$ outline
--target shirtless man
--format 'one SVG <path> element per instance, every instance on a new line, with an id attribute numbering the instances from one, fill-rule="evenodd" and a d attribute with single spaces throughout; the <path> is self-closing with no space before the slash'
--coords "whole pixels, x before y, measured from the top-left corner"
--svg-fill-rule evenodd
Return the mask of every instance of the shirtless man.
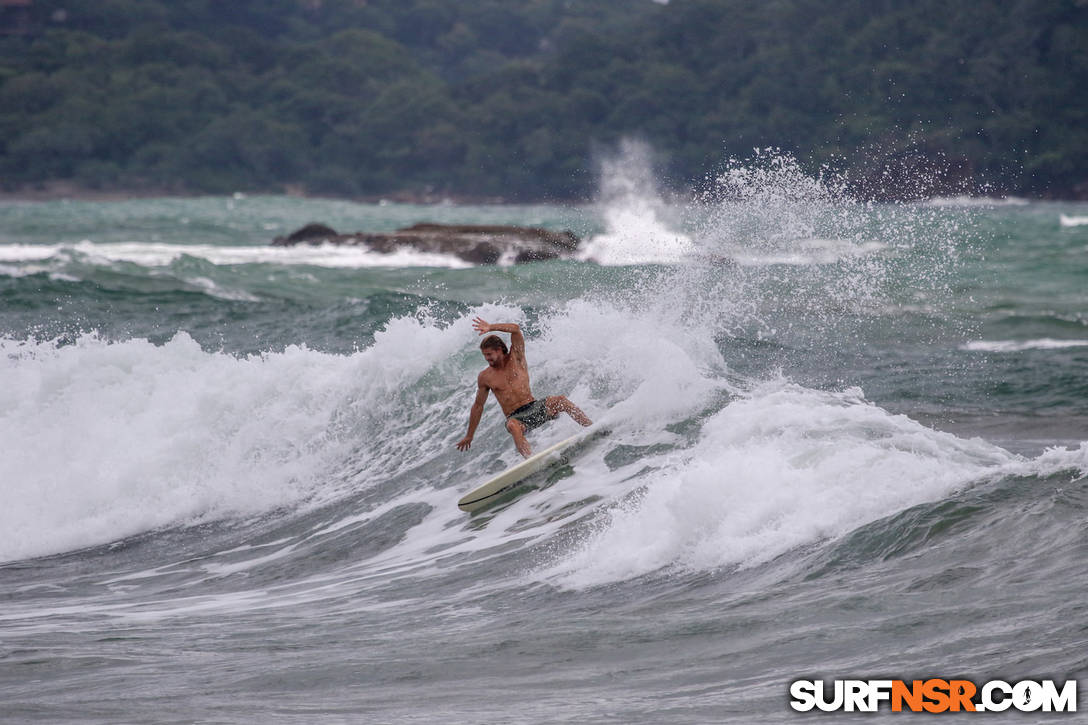
<path id="1" fill-rule="evenodd" d="M 584 413 L 564 396 L 549 396 L 542 402 L 534 399 L 530 387 L 525 351 L 525 341 L 518 324 L 490 324 L 478 317 L 473 320 L 473 327 L 481 335 L 490 332 L 505 332 L 511 334 L 511 350 L 497 335 L 491 335 L 482 341 L 480 347 L 488 366 L 479 374 L 477 395 L 471 409 L 468 434 L 456 444 L 458 450 L 468 451 L 481 418 L 489 390 L 493 392 L 507 418 L 506 427 L 512 436 L 518 452 L 527 458 L 533 453 L 525 437 L 526 432 L 554 419 L 563 411 L 584 427 L 592 423 Z"/>

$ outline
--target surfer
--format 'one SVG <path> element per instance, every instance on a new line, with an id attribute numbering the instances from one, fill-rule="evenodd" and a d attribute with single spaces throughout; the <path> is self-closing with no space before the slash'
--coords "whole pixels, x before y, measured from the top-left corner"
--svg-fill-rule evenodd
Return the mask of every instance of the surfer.
<path id="1" fill-rule="evenodd" d="M 592 421 L 576 406 L 564 396 L 549 396 L 542 401 L 534 399 L 530 389 L 528 369 L 525 354 L 525 341 L 519 326 L 512 323 L 490 324 L 478 317 L 473 320 L 473 327 L 481 335 L 491 332 L 505 332 L 511 335 L 510 350 L 498 335 L 490 335 L 482 340 L 480 349 L 489 366 L 479 374 L 477 395 L 471 409 L 467 435 L 455 445 L 461 451 L 468 450 L 481 417 L 489 391 L 493 392 L 507 418 L 506 427 L 512 436 L 518 452 L 527 458 L 533 453 L 525 436 L 526 432 L 554 419 L 561 413 L 566 413 L 582 426 L 589 426 Z"/>

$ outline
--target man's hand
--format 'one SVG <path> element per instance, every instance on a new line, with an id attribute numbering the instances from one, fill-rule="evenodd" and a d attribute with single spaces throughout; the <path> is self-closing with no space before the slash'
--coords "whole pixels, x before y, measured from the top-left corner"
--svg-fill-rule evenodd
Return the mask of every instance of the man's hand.
<path id="1" fill-rule="evenodd" d="M 455 445 L 460 451 L 465 451 L 469 449 L 472 441 L 472 437 L 466 436 L 460 441 Z"/>
<path id="2" fill-rule="evenodd" d="M 478 316 L 473 321 L 473 328 L 481 335 L 488 333 L 492 330 L 491 325 Z"/>

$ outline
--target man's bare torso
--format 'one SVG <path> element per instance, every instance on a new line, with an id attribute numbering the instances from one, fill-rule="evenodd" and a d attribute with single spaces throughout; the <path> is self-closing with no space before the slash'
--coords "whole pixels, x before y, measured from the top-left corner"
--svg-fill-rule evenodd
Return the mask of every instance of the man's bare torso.
<path id="1" fill-rule="evenodd" d="M 531 402 L 533 398 L 530 387 L 527 365 L 523 355 L 516 348 L 506 359 L 506 364 L 498 368 L 489 366 L 478 375 L 478 383 L 493 392 L 503 411 L 504 415 L 508 416 L 518 408 Z"/>

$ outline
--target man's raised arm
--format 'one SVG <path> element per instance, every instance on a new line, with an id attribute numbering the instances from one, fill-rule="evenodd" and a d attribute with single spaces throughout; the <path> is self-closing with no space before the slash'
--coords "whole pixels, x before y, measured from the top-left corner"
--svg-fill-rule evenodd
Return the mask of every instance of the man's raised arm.
<path id="1" fill-rule="evenodd" d="M 491 332 L 503 332 L 511 334 L 511 352 L 524 358 L 525 340 L 519 325 L 515 323 L 489 323 L 478 317 L 473 320 L 473 326 L 478 332 L 481 335 Z"/>

